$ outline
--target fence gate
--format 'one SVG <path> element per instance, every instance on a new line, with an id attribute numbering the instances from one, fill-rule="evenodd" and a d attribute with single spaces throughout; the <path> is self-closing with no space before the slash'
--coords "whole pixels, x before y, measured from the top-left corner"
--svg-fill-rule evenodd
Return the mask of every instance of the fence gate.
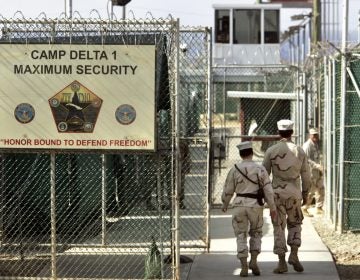
<path id="1" fill-rule="evenodd" d="M 229 169 L 240 159 L 236 146 L 240 141 L 253 140 L 255 160 L 261 163 L 265 150 L 277 140 L 277 121 L 284 118 L 294 120 L 296 125 L 294 133 L 295 137 L 294 141 L 301 144 L 304 138 L 304 91 L 303 80 L 296 68 L 281 65 L 277 66 L 215 66 L 213 70 L 213 89 L 214 93 L 212 111 L 214 112 L 212 124 L 213 162 L 213 184 L 211 196 L 211 204 L 220 206 L 222 189 Z"/>
<path id="2" fill-rule="evenodd" d="M 206 29 L 180 31 L 178 20 L 142 20 L 106 21 L 80 18 L 51 20 L 52 19 L 1 19 L 0 116 L 2 123 L 0 144 L 1 160 L 0 279 L 179 279 L 179 256 L 186 248 L 207 248 L 208 209 L 208 141 L 209 119 L 208 106 L 210 34 Z M 191 47 L 180 51 L 178 46 L 186 44 Z"/>

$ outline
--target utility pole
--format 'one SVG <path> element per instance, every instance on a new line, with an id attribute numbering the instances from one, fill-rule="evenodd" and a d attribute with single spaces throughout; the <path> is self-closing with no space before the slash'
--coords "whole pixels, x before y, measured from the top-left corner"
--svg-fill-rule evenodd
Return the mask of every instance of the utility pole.
<path id="1" fill-rule="evenodd" d="M 311 43 L 312 41 L 312 48 L 310 49 L 316 49 L 317 44 L 320 40 L 321 42 L 321 1 L 319 0 L 313 0 L 313 9 L 312 18 L 313 22 L 312 23 L 312 38 Z"/>
<path id="2" fill-rule="evenodd" d="M 125 19 L 126 17 L 126 5 L 130 2 L 132 1 L 130 0 L 112 0 L 111 3 L 112 4 L 111 15 L 112 17 L 113 11 L 113 6 L 122 6 L 122 19 Z"/>
<path id="3" fill-rule="evenodd" d="M 65 17 L 70 18 L 71 20 L 72 16 L 72 0 L 66 0 L 64 1 L 65 7 Z"/>

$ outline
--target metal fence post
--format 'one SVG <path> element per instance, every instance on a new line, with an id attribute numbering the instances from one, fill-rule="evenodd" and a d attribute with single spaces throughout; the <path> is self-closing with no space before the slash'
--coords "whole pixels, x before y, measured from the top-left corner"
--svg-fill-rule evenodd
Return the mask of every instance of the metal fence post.
<path id="1" fill-rule="evenodd" d="M 178 19 L 176 24 L 175 47 L 176 52 L 175 57 L 175 82 L 174 105 L 174 136 L 173 134 L 175 145 L 175 203 L 174 207 L 175 211 L 175 221 L 174 225 L 175 237 L 175 279 L 180 280 L 180 228 L 180 216 L 179 199 L 179 195 L 181 184 L 180 167 L 181 169 L 180 156 L 180 136 L 179 134 L 180 130 L 179 95 L 180 91 L 180 87 L 179 82 L 180 82 L 179 63 L 179 48 L 180 24 Z"/>
<path id="2" fill-rule="evenodd" d="M 207 127 L 207 133 L 208 137 L 207 142 L 208 142 L 207 149 L 207 204 L 207 220 L 206 237 L 206 242 L 208 252 L 210 247 L 210 218 L 211 196 L 212 196 L 211 191 L 211 181 L 212 183 L 211 176 L 212 175 L 211 168 L 211 143 L 212 131 L 211 127 L 212 121 L 213 96 L 214 98 L 212 83 L 212 29 L 208 30 L 206 38 L 207 38 L 208 55 L 207 82 L 208 82 L 207 87 L 208 88 L 207 93 L 207 99 L 208 103 L 207 110 L 207 120 L 208 118 Z"/>
<path id="3" fill-rule="evenodd" d="M 51 152 L 50 157 L 50 170 L 51 192 L 51 199 L 50 203 L 51 209 L 51 276 L 53 280 L 56 280 L 57 276 L 56 265 L 56 247 L 57 243 L 56 238 L 56 188 L 55 181 L 56 167 L 55 162 L 56 159 L 55 152 Z"/>
<path id="4" fill-rule="evenodd" d="M 342 54 L 341 59 L 341 97 L 340 120 L 340 126 L 339 163 L 339 229 L 341 233 L 343 229 L 343 214 L 344 204 L 343 206 L 344 196 L 343 192 L 344 190 L 344 162 L 345 158 L 344 153 L 345 130 L 346 102 L 346 96 L 347 86 L 346 73 L 347 59 L 345 54 L 347 50 L 346 46 L 347 42 L 348 22 L 347 23 L 348 13 L 348 0 L 344 0 L 343 3 L 343 19 L 342 42 L 342 46 L 341 50 Z"/>
<path id="5" fill-rule="evenodd" d="M 101 214 L 102 223 L 101 242 L 101 243 L 104 247 L 106 244 L 106 196 L 107 198 L 106 191 L 106 155 L 104 154 L 101 155 L 102 163 L 102 197 L 101 210 L 102 216 Z"/>

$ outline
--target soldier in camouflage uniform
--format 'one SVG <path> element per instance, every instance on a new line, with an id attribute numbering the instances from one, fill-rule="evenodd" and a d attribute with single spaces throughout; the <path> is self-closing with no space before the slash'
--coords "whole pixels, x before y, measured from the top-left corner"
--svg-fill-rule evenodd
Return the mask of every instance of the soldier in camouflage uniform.
<path id="1" fill-rule="evenodd" d="M 323 167 L 320 162 L 319 138 L 317 129 L 311 128 L 309 131 L 309 138 L 303 145 L 303 149 L 307 156 L 310 168 L 311 180 L 311 187 L 309 191 L 306 205 L 303 206 L 303 213 L 307 216 L 311 217 L 314 216 L 307 211 L 309 207 L 312 202 L 313 198 L 315 198 L 316 206 L 316 214 L 323 214 L 324 193 L 323 174 Z"/>
<path id="2" fill-rule="evenodd" d="M 303 218 L 303 214 L 301 208 L 301 199 L 305 205 L 311 182 L 309 168 L 306 155 L 302 148 L 296 145 L 290 140 L 293 133 L 293 122 L 289 120 L 281 120 L 277 123 L 279 135 L 283 138 L 278 143 L 270 147 L 265 153 L 263 164 L 269 174 L 272 174 L 272 184 L 274 191 L 274 198 L 277 209 L 277 219 L 273 221 L 274 235 L 274 253 L 278 255 L 279 259 L 278 267 L 274 269 L 273 273 L 283 273 L 288 271 L 287 265 L 285 259 L 286 252 L 288 251 L 286 243 L 291 247 L 291 252 L 289 256 L 288 263 L 292 265 L 297 272 L 302 272 L 304 269 L 298 258 L 298 249 L 301 245 L 301 227 Z M 288 233 L 286 242 L 285 232 L 286 226 Z"/>
<path id="3" fill-rule="evenodd" d="M 271 217 L 274 219 L 276 215 L 276 207 L 274 202 L 273 191 L 268 174 L 263 166 L 258 164 L 252 160 L 253 152 L 251 142 L 243 142 L 237 146 L 243 161 L 233 166 L 227 175 L 226 181 L 223 189 L 222 198 L 223 206 L 222 211 L 226 212 L 229 204 L 234 194 L 236 194 L 234 201 L 234 210 L 232 220 L 232 224 L 237 241 L 237 256 L 240 260 L 242 269 L 240 275 L 242 277 L 248 276 L 248 268 L 252 269 L 253 275 L 260 275 L 260 271 L 257 264 L 257 257 L 261 250 L 261 244 L 263 221 L 263 203 L 261 206 L 257 199 L 257 192 L 260 186 L 263 188 L 265 199 L 269 206 Z M 248 266 L 247 260 L 249 249 L 247 243 L 247 237 L 249 233 L 250 239 L 249 243 L 251 258 Z"/>

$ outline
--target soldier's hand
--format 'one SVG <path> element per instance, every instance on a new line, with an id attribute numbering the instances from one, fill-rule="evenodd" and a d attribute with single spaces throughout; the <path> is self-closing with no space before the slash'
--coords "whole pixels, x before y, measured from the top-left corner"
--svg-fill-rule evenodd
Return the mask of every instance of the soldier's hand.
<path id="1" fill-rule="evenodd" d="M 271 220 L 274 221 L 277 217 L 277 211 L 275 210 L 270 210 L 270 212 Z"/>
<path id="2" fill-rule="evenodd" d="M 306 192 L 302 192 L 302 206 L 306 205 L 308 196 L 308 193 Z"/>
<path id="3" fill-rule="evenodd" d="M 223 207 L 222 209 L 222 213 L 223 211 L 224 213 L 227 211 L 227 207 Z"/>

